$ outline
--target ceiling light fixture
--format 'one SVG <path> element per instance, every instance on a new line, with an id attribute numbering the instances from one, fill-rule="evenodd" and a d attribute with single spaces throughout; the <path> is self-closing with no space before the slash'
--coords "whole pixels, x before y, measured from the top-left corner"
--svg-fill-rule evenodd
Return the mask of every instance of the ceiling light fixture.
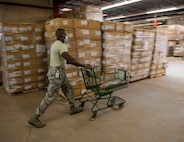
<path id="1" fill-rule="evenodd" d="M 121 16 L 116 16 L 107 18 L 104 20 L 112 20 L 124 18 L 127 16 L 119 15 Z"/>
<path id="2" fill-rule="evenodd" d="M 71 11 L 73 9 L 67 8 L 62 8 L 61 11 Z"/>
<path id="3" fill-rule="evenodd" d="M 162 9 L 150 11 L 146 12 L 146 14 L 150 14 L 157 13 L 170 11 L 177 10 L 177 8 L 176 7 L 172 7 L 170 8 Z"/>
<path id="4" fill-rule="evenodd" d="M 158 17 L 147 19 L 145 20 L 149 22 L 150 21 L 154 21 L 155 19 L 160 20 L 166 20 L 171 18 L 167 16 L 162 16 L 164 17 Z"/>
<path id="5" fill-rule="evenodd" d="M 140 0 L 131 0 L 127 1 L 128 0 L 121 2 L 112 4 L 110 5 L 101 7 L 101 10 L 105 10 L 110 9 L 112 8 L 121 6 L 126 5 L 137 2 L 142 1 Z"/>

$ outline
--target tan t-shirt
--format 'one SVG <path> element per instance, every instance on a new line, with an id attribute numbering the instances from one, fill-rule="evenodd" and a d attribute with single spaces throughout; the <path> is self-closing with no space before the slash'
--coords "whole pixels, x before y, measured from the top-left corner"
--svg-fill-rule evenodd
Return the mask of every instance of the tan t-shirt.
<path id="1" fill-rule="evenodd" d="M 65 44 L 58 40 L 54 42 L 51 47 L 50 52 L 50 66 L 54 67 L 63 66 L 64 68 L 65 63 L 65 59 L 61 56 L 63 52 L 68 52 L 68 49 Z"/>

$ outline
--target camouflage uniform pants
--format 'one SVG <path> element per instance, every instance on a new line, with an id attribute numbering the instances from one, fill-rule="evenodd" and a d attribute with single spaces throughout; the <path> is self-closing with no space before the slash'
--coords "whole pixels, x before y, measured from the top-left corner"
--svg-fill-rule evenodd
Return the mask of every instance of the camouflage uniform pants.
<path id="1" fill-rule="evenodd" d="M 49 84 L 45 96 L 42 100 L 40 105 L 36 110 L 36 114 L 38 115 L 42 115 L 45 111 L 52 103 L 57 96 L 57 93 L 60 87 L 63 93 L 69 101 L 69 103 L 71 106 L 74 105 L 74 92 L 70 83 L 67 78 L 66 74 L 64 70 L 60 68 L 59 70 L 60 74 L 60 77 L 58 78 L 55 77 L 55 74 L 58 69 L 52 68 L 50 67 L 48 72 L 47 75 L 49 80 Z"/>

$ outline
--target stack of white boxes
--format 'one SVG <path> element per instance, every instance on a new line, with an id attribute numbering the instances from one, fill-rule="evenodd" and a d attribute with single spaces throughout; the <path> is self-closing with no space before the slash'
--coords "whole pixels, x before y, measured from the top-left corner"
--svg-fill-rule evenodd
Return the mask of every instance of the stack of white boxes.
<path id="1" fill-rule="evenodd" d="M 167 50 L 168 54 L 166 55 L 170 55 L 170 48 L 172 48 L 173 56 L 178 56 L 176 57 L 181 56 L 179 57 L 184 56 L 184 26 L 182 25 L 169 25 L 168 28 L 168 52 Z"/>
<path id="2" fill-rule="evenodd" d="M 168 65 L 168 63 L 166 59 L 166 56 L 168 44 L 167 42 L 168 40 L 168 30 L 165 28 L 161 27 L 157 27 L 156 30 L 156 34 L 154 50 L 153 55 L 151 67 L 150 73 L 150 77 L 154 77 L 156 75 L 164 75 L 166 73 L 166 69 Z"/>
<path id="3" fill-rule="evenodd" d="M 119 23 L 111 22 L 102 22 L 103 41 L 102 46 L 103 44 L 103 71 L 106 72 L 112 72 L 117 69 L 119 68 L 123 69 L 130 70 L 131 60 L 131 50 L 132 36 L 132 32 L 133 26 L 128 24 Z M 105 75 L 105 80 L 111 80 L 113 76 L 114 75 L 106 74 Z"/>
<path id="4" fill-rule="evenodd" d="M 41 50 L 42 53 L 46 55 L 46 50 L 43 51 L 40 47 L 44 47 L 43 25 L 31 24 L 8 24 L 3 23 L 2 25 L 2 29 L 3 37 L 2 44 L 3 76 L 3 84 L 7 92 L 8 93 L 12 94 L 20 92 L 24 92 L 30 90 L 45 86 L 46 84 L 45 80 L 44 78 L 40 79 L 39 78 L 39 72 L 43 75 L 45 74 L 45 71 L 40 72 L 40 70 L 37 65 L 39 61 L 37 58 L 37 53 L 38 55 Z M 44 65 L 41 63 L 39 66 L 42 70 L 46 70 Z M 43 84 L 41 85 L 38 84 L 38 79 Z M 41 39 L 41 42 L 39 42 L 39 48 L 36 40 L 40 41 Z M 37 33 L 38 32 L 39 34 L 39 39 L 36 38 L 38 38 Z M 40 49 L 38 53 L 36 49 Z"/>
<path id="5" fill-rule="evenodd" d="M 132 46 L 132 56 L 131 71 L 130 80 L 131 82 L 146 78 L 148 77 L 150 73 L 150 69 L 152 57 L 153 50 L 154 46 L 155 32 L 151 30 L 143 29 L 135 29 L 133 35 L 134 36 Z"/>

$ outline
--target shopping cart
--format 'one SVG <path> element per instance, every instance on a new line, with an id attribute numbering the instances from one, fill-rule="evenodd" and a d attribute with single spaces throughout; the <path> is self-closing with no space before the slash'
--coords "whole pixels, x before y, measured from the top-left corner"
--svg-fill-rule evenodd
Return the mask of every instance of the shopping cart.
<path id="1" fill-rule="evenodd" d="M 93 67 L 89 69 L 83 68 L 81 68 L 81 70 L 82 74 L 86 89 L 87 90 L 82 96 L 79 100 L 81 104 L 78 106 L 83 107 L 84 107 L 85 103 L 91 101 L 89 102 L 93 102 L 93 105 L 91 109 L 92 115 L 90 116 L 90 120 L 95 120 L 97 115 L 97 112 L 105 109 L 108 108 L 116 106 L 120 109 L 122 108 L 125 102 L 125 100 L 117 96 L 112 96 L 112 93 L 117 90 L 127 87 L 129 83 L 128 78 L 128 73 L 126 70 L 116 69 L 115 71 L 107 73 L 102 73 L 101 68 L 102 67 Z M 113 77 L 114 78 L 107 80 L 103 77 L 107 74 L 113 76 Z M 88 95 L 87 96 L 88 92 L 89 92 L 93 92 L 95 94 L 91 96 Z M 103 105 L 101 106 L 100 107 L 102 101 Z"/>

